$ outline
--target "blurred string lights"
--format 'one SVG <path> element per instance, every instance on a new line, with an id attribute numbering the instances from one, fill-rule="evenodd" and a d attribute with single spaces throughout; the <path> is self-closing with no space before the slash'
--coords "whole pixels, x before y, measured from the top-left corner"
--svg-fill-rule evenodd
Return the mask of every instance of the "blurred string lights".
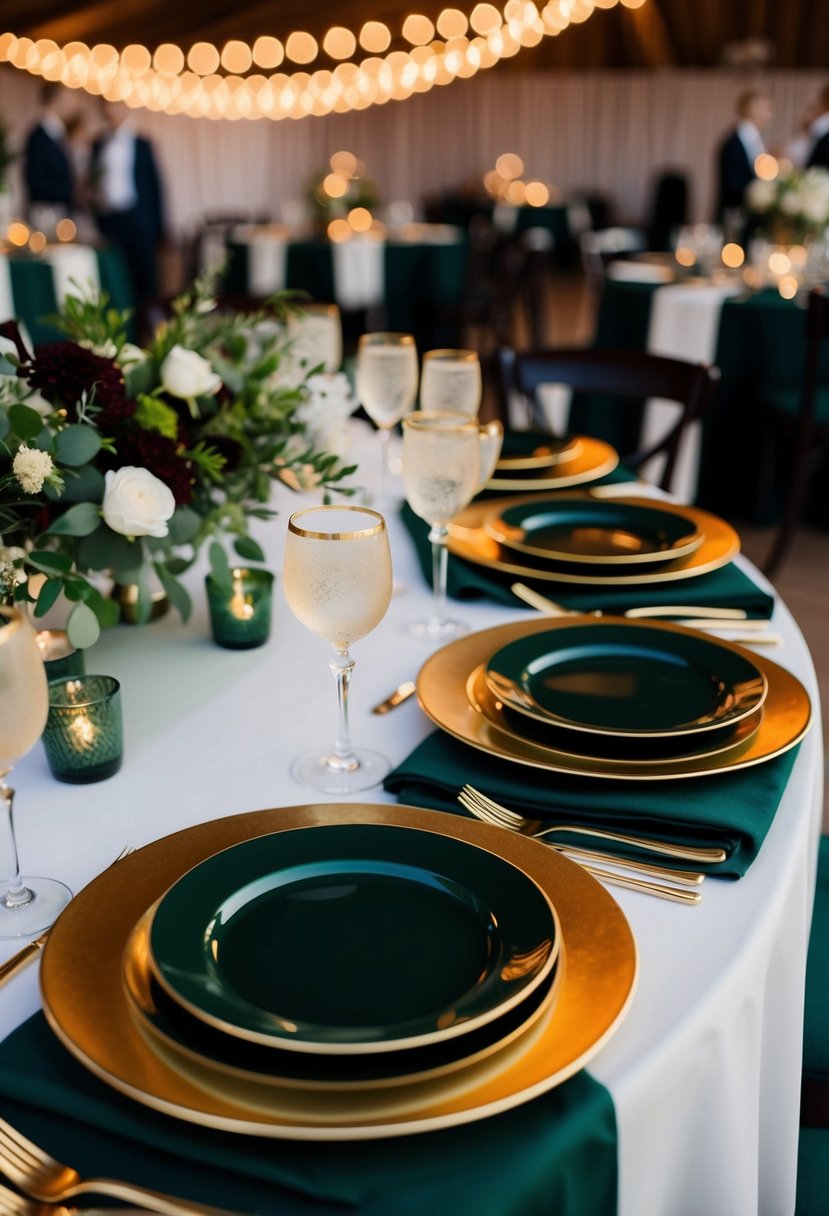
<path id="1" fill-rule="evenodd" d="M 382 21 L 367 21 L 357 33 L 340 26 L 331 27 L 319 41 L 305 31 L 293 31 L 283 39 L 264 34 L 251 44 L 231 39 L 221 49 L 207 42 L 196 42 L 186 50 L 172 43 L 159 44 L 154 51 L 136 43 L 119 50 L 110 44 L 87 45 L 77 40 L 61 46 L 49 39 L 34 40 L 8 32 L 0 35 L 0 60 L 35 75 L 139 108 L 213 119 L 299 118 L 346 112 L 406 98 L 472 75 L 587 19 L 598 9 L 639 8 L 646 0 L 549 0 L 540 10 L 532 0 L 508 0 L 502 11 L 490 3 L 477 3 L 468 14 L 456 8 L 444 8 L 434 20 L 420 14 L 407 15 L 397 35 Z M 293 70 L 291 64 L 306 69 L 320 59 L 329 65 L 313 71 Z"/>

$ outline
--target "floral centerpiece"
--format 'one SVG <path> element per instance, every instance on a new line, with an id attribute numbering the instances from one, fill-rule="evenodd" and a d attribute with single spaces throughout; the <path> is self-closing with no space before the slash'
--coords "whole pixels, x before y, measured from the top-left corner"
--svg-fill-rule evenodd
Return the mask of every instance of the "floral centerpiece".
<path id="1" fill-rule="evenodd" d="M 88 646 L 119 617 L 118 605 L 101 592 L 100 574 L 137 587 L 139 620 L 150 618 L 152 573 L 185 620 L 191 603 L 180 578 L 207 541 L 214 578 L 230 582 L 227 542 L 244 561 L 262 561 L 262 550 L 248 532 L 249 522 L 276 514 L 269 502 L 274 482 L 296 490 L 318 487 L 352 493 L 342 482 L 355 470 L 322 444 L 335 422 L 354 408 L 343 376 L 326 376 L 292 358 L 287 323 L 296 304 L 282 296 L 268 314 L 221 313 L 211 295 L 212 282 L 205 278 L 174 302 L 170 318 L 158 327 L 146 351 L 127 342 L 128 314 L 110 308 L 105 295 L 69 297 L 56 323 L 67 338 L 26 349 L 13 322 L 0 326 L 0 334 L 14 341 L 18 354 L 0 380 L 0 597 L 32 603 L 34 617 L 45 615 L 62 593 L 72 604 L 66 629 L 76 647 Z"/>
<path id="2" fill-rule="evenodd" d="M 829 223 L 829 172 L 818 166 L 802 171 L 793 171 L 770 180 L 756 179 L 749 186 L 746 193 L 746 202 L 749 209 L 756 217 L 758 231 L 777 245 L 801 244 L 808 240 L 821 236 Z"/>

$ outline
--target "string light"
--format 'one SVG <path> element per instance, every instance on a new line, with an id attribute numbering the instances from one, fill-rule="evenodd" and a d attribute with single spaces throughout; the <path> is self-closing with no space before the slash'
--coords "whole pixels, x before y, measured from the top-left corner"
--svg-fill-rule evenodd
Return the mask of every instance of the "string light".
<path id="1" fill-rule="evenodd" d="M 0 35 L 0 60 L 25 71 L 129 106 L 215 119 L 301 118 L 308 114 L 342 113 L 405 98 L 473 75 L 565 29 L 569 24 L 583 22 L 596 10 L 613 8 L 619 2 L 631 9 L 640 7 L 646 0 L 548 0 L 541 10 L 530 0 L 507 0 L 503 10 L 483 0 L 467 11 L 445 7 L 434 20 L 418 12 L 407 15 L 396 35 L 383 21 L 367 20 L 357 35 L 343 26 L 333 26 L 318 40 L 309 33 L 295 30 L 282 39 L 263 34 L 251 44 L 232 38 L 220 49 L 209 42 L 195 42 L 186 52 L 173 43 L 163 43 L 153 50 L 134 43 L 119 51 L 108 43 L 90 47 L 78 40 L 61 46 L 49 38 L 34 40 L 7 32 Z M 322 54 L 334 67 L 322 66 L 310 76 L 306 71 L 277 72 L 286 59 L 305 69 Z M 529 192 L 528 200 L 543 183 L 521 183 Z M 519 181 L 523 167 L 501 185 Z M 356 60 L 358 42 L 367 58 Z"/>

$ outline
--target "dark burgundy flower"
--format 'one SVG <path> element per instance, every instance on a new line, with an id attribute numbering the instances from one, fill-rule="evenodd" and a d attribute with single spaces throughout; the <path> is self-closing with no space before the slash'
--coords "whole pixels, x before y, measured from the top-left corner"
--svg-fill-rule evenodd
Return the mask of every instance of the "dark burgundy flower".
<path id="1" fill-rule="evenodd" d="M 132 465 L 146 468 L 169 487 L 178 505 L 189 503 L 192 497 L 194 475 L 191 462 L 182 456 L 180 444 L 156 432 L 148 431 L 133 426 L 126 429 L 118 444 L 117 461 L 113 461 L 113 467 Z"/>
<path id="2" fill-rule="evenodd" d="M 91 397 L 94 388 L 94 401 L 99 411 L 96 417 L 97 425 L 103 430 L 133 416 L 136 404 L 126 397 L 122 371 L 114 362 L 70 341 L 59 341 L 37 345 L 33 362 L 19 370 L 30 386 L 37 389 L 53 406 L 65 408 L 70 420 L 76 420 L 76 405 L 85 391 Z"/>
<path id="3" fill-rule="evenodd" d="M 221 436 L 211 436 L 205 441 L 225 459 L 225 471 L 230 472 L 234 470 L 239 466 L 243 452 L 241 445 L 235 440 L 229 437 Z"/>

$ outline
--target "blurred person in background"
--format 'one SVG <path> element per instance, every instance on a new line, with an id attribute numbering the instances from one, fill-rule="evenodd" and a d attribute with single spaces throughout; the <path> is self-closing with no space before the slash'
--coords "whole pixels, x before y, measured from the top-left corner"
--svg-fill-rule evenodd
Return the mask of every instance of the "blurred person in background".
<path id="1" fill-rule="evenodd" d="M 737 100 L 737 125 L 725 138 L 719 146 L 717 159 L 718 187 L 715 221 L 725 225 L 730 214 L 742 211 L 745 192 L 748 186 L 756 178 L 755 165 L 756 158 L 767 150 L 762 132 L 769 126 L 773 116 L 771 98 L 755 88 L 742 93 Z"/>
<path id="2" fill-rule="evenodd" d="M 158 295 L 157 247 L 164 234 L 163 197 L 161 181 L 152 145 L 148 139 L 135 133 L 128 107 L 101 99 L 101 112 L 105 125 L 105 131 L 93 142 L 89 170 L 89 192 L 99 231 L 111 245 L 121 248 L 126 258 L 138 304 Z"/>
<path id="3" fill-rule="evenodd" d="M 40 207 L 52 208 L 59 216 L 71 214 L 75 201 L 75 178 L 68 144 L 66 126 L 71 96 L 68 90 L 53 82 L 45 82 L 40 89 L 41 116 L 29 133 L 25 143 L 23 172 L 30 213 Z"/>
<path id="4" fill-rule="evenodd" d="M 816 166 L 829 169 L 829 83 L 822 88 L 817 104 L 817 114 L 810 126 L 810 133 L 812 141 L 811 149 L 807 162 L 807 167 Z"/>

